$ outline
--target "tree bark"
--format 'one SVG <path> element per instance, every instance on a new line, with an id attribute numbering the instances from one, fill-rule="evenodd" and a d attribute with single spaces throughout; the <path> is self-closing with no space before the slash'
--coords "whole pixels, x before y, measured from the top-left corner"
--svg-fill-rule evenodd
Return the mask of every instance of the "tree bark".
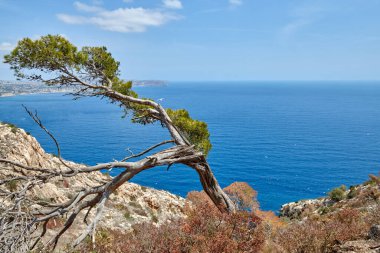
<path id="1" fill-rule="evenodd" d="M 204 158 L 204 162 L 188 164 L 188 165 L 196 170 L 199 176 L 202 185 L 205 192 L 221 212 L 233 213 L 236 209 L 234 204 L 229 197 L 223 190 L 220 186 L 213 173 L 209 165 L 205 159 Z"/>

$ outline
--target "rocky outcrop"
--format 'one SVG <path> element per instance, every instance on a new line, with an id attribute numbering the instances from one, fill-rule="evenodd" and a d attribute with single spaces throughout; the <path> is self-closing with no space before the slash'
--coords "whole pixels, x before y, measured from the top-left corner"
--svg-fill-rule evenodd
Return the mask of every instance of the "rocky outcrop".
<path id="1" fill-rule="evenodd" d="M 115 193 L 111 195 L 110 199 L 106 205 L 106 209 L 99 226 L 104 228 L 125 231 L 130 229 L 133 224 L 149 221 L 158 224 L 168 220 L 184 216 L 183 209 L 186 201 L 182 198 L 165 191 L 158 190 L 132 183 L 126 183 L 119 188 Z M 0 158 L 16 161 L 25 165 L 42 167 L 42 168 L 58 170 L 64 167 L 58 158 L 45 152 L 35 138 L 21 129 L 9 124 L 0 123 Z M 69 200 L 77 190 L 87 186 L 94 186 L 107 179 L 108 175 L 98 172 L 87 174 L 80 174 L 71 178 L 57 178 L 43 185 L 34 187 L 31 193 L 34 198 L 51 201 L 59 203 Z M 65 241 L 78 234 L 86 225 L 79 222 L 67 233 Z M 7 170 L 0 170 L 0 179 L 6 176 Z M 71 166 L 78 166 L 80 165 L 69 161 L 65 162 Z M 54 221 L 53 227 L 59 223 L 59 221 Z"/>
<path id="2" fill-rule="evenodd" d="M 282 217 L 286 217 L 292 219 L 297 219 L 303 217 L 310 214 L 311 213 L 318 213 L 319 208 L 323 206 L 327 206 L 331 204 L 333 202 L 332 201 L 325 198 L 321 198 L 319 199 L 302 200 L 300 201 L 287 203 L 283 205 L 282 206 L 280 210 L 280 216 Z"/>
<path id="3" fill-rule="evenodd" d="M 318 216 L 348 208 L 358 209 L 367 211 L 377 207 L 380 201 L 380 185 L 377 181 L 376 183 L 377 177 L 372 176 L 370 180 L 361 185 L 351 186 L 349 190 L 344 191 L 341 200 L 335 200 L 329 197 L 323 197 L 316 199 L 304 200 L 283 204 L 278 214 L 282 217 L 285 217 L 291 219 L 296 219 L 303 220 L 316 215 Z"/>
<path id="4" fill-rule="evenodd" d="M 380 227 L 378 222 L 380 221 L 380 177 L 370 175 L 370 179 L 366 182 L 360 185 L 352 186 L 348 190 L 343 186 L 335 189 L 326 197 L 289 203 L 283 205 L 280 211 L 280 216 L 284 217 L 290 220 L 290 224 L 296 224 L 301 226 L 309 224 L 310 229 L 318 229 L 323 228 L 323 225 L 319 227 L 317 225 L 326 224 L 333 224 L 330 229 L 334 230 L 343 224 L 350 225 L 345 229 L 341 230 L 341 233 L 347 233 L 345 237 L 351 240 L 337 240 L 333 242 L 334 246 L 327 252 L 348 253 L 373 253 L 380 252 Z M 359 223 L 345 223 L 352 218 L 343 214 L 358 214 L 355 220 Z M 310 227 L 310 224 L 314 224 L 314 227 Z M 337 193 L 338 191 L 339 195 L 332 193 Z"/>
<path id="5" fill-rule="evenodd" d="M 334 252 L 337 253 L 379 253 L 380 251 L 380 247 L 379 243 L 373 240 L 358 240 L 356 241 L 351 241 L 341 244 L 343 245 L 338 245 L 334 248 Z"/>

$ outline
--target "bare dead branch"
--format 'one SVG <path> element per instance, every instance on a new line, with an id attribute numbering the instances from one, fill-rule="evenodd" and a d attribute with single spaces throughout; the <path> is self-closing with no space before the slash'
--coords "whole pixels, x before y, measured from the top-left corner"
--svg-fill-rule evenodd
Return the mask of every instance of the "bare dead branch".
<path id="1" fill-rule="evenodd" d="M 171 140 L 166 140 L 168 141 L 164 141 L 153 146 L 135 155 L 131 151 L 132 155 L 125 158 L 121 160 L 123 162 L 129 160 L 133 158 L 136 158 L 141 156 L 161 146 L 169 143 L 173 143 L 175 141 Z"/>
<path id="2" fill-rule="evenodd" d="M 45 131 L 55 143 L 59 159 L 64 168 L 60 166 L 53 168 L 42 168 L 23 164 L 16 161 L 0 158 L 0 171 L 7 171 L 6 177 L 0 180 L 0 194 L 1 198 L 0 207 L 0 252 L 8 252 L 17 249 L 21 252 L 27 252 L 38 244 L 40 237 L 45 236 L 48 222 L 53 219 L 67 217 L 63 226 L 45 247 L 54 249 L 62 235 L 70 228 L 81 212 L 86 212 L 83 219 L 86 223 L 91 210 L 96 210 L 95 218 L 89 222 L 85 231 L 74 241 L 73 246 L 77 245 L 87 236 L 94 232 L 103 212 L 105 203 L 109 196 L 116 191 L 119 187 L 139 173 L 145 170 L 164 165 L 168 169 L 175 164 L 184 164 L 196 170 L 205 191 L 218 208 L 224 212 L 233 212 L 235 208 L 233 203 L 220 187 L 211 170 L 202 152 L 198 151 L 176 127 L 164 108 L 158 103 L 151 100 L 138 98 L 120 93 L 112 89 L 112 81 L 106 78 L 95 80 L 89 75 L 66 68 L 62 68 L 60 79 L 51 79 L 51 84 L 57 84 L 79 87 L 78 91 L 73 93 L 76 97 L 85 96 L 95 96 L 109 99 L 113 102 L 117 102 L 123 105 L 138 105 L 147 107 L 143 110 L 143 117 L 150 117 L 155 120 L 159 120 L 162 125 L 167 128 L 172 140 L 161 142 L 137 154 L 132 154 L 120 161 L 115 161 L 98 164 L 91 166 L 80 165 L 73 167 L 62 159 L 60 145 L 52 133 L 44 126 L 37 113 L 33 113 L 24 106 L 25 110 L 39 127 Z M 64 203 L 55 203 L 51 201 L 37 201 L 28 194 L 34 187 L 44 184 L 57 177 L 67 178 L 74 177 L 80 174 L 112 169 L 113 168 L 122 168 L 122 172 L 118 175 L 94 186 L 88 186 L 78 190 L 74 196 Z M 175 144 L 173 146 L 144 157 L 148 153 L 169 143 Z M 102 71 L 93 66 L 92 71 L 101 76 L 106 77 Z M 19 184 L 11 190 L 5 186 L 11 182 L 16 182 Z M 129 161 L 134 158 L 140 158 L 136 161 Z M 39 232 L 36 239 L 36 228 Z"/>
<path id="3" fill-rule="evenodd" d="M 66 163 L 63 160 L 61 156 L 61 149 L 59 144 L 57 140 L 54 136 L 42 123 L 42 122 L 38 116 L 37 112 L 36 110 L 34 114 L 24 105 L 22 105 L 25 110 L 28 114 L 41 129 L 45 131 L 48 135 L 54 142 L 57 149 L 57 155 L 59 159 L 62 163 L 64 165 L 68 168 L 74 171 L 74 169 Z"/>
<path id="4" fill-rule="evenodd" d="M 3 208 L 2 211 L 8 214 L 2 218 L 2 221 L 8 229 L 3 229 L 0 233 L 0 243 L 10 237 L 10 234 L 15 235 L 15 228 L 19 234 L 18 239 L 12 245 L 29 240 L 25 236 L 31 237 L 32 227 L 42 226 L 42 231 L 40 236 L 44 236 L 47 222 L 52 219 L 61 217 L 65 214 L 69 215 L 62 229 L 49 242 L 45 247 L 50 247 L 55 248 L 60 238 L 71 226 L 83 209 L 88 209 L 85 219 L 87 219 L 90 210 L 96 207 L 96 216 L 88 226 L 85 232 L 74 242 L 74 246 L 78 245 L 85 237 L 95 230 L 96 226 L 100 219 L 103 212 L 105 202 L 112 193 L 124 183 L 142 171 L 162 165 L 169 165 L 186 162 L 195 162 L 202 158 L 202 153 L 195 151 L 192 146 L 181 145 L 177 145 L 158 152 L 134 162 L 120 162 L 116 161 L 92 166 L 85 166 L 76 168 L 73 174 L 71 169 L 59 170 L 52 168 L 40 168 L 25 165 L 4 159 L 0 159 L 0 163 L 7 165 L 14 168 L 20 168 L 20 171 L 14 170 L 10 178 L 0 181 L 1 185 L 12 180 L 21 180 L 26 181 L 14 192 L 5 191 L 7 197 L 13 199 L 8 206 L 8 209 Z M 41 201 L 35 201 L 29 198 L 26 193 L 39 184 L 58 176 L 68 177 L 72 177 L 80 173 L 88 173 L 111 168 L 124 168 L 124 172 L 107 182 L 94 187 L 89 187 L 78 192 L 76 196 L 64 203 L 59 203 L 55 204 Z M 164 144 L 173 143 L 173 141 L 164 141 L 128 158 L 129 159 L 139 157 Z M 19 215 L 27 215 L 30 219 L 21 218 L 18 220 L 13 219 L 15 212 Z M 29 249 L 36 246 L 39 241 L 38 239 L 32 242 L 28 248 Z M 26 169 L 30 173 L 24 176 L 17 175 Z M 27 207 L 30 209 L 21 211 Z"/>

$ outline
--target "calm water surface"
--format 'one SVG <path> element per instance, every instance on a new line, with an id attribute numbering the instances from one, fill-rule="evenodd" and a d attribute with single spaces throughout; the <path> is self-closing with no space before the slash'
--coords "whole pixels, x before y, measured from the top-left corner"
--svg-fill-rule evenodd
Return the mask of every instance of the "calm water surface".
<path id="1" fill-rule="evenodd" d="M 351 185 L 363 182 L 369 173 L 378 173 L 380 169 L 380 83 L 304 82 L 204 83 L 170 83 L 168 87 L 139 87 L 135 89 L 141 96 L 157 99 L 164 98 L 162 103 L 165 107 L 180 108 L 187 108 L 193 117 L 208 122 L 213 148 L 209 156 L 209 161 L 220 183 L 224 187 L 235 181 L 246 181 L 259 192 L 259 200 L 263 209 L 277 210 L 284 203 L 301 199 L 314 198 L 323 195 L 332 188 L 342 184 Z M 142 126 L 133 124 L 127 119 L 122 119 L 122 110 L 116 106 L 96 98 L 89 98 L 73 101 L 71 97 L 59 94 L 34 95 L 0 98 L 0 120 L 12 122 L 32 133 L 39 141 L 47 152 L 55 153 L 55 145 L 32 121 L 26 114 L 20 104 L 37 110 L 45 125 L 55 134 L 61 145 L 63 158 L 87 164 L 93 164 L 122 158 L 128 154 L 127 147 L 136 153 L 147 147 L 169 138 L 167 132 L 158 125 Z M 202 189 L 195 171 L 182 166 L 174 166 L 168 171 L 164 168 L 156 168 L 145 172 L 135 177 L 133 181 L 144 185 L 166 190 L 185 196 L 189 191 Z M 113 170 L 111 174 L 115 175 L 119 171 Z"/>

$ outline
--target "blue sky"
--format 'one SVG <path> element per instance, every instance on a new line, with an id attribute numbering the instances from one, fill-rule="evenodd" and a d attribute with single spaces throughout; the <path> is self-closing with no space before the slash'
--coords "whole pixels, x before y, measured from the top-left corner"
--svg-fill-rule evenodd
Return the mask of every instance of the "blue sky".
<path id="1" fill-rule="evenodd" d="M 62 0 L 0 0 L 0 58 L 8 52 L 22 37 L 36 38 L 46 34 L 62 34 L 78 46 L 90 45 L 105 45 L 121 63 L 122 77 L 128 79 L 152 79 L 185 81 L 204 80 L 380 80 L 380 0 L 199 0 L 84 0 L 80 1 Z M 0 63 L 0 79 L 13 79 L 11 72 L 5 64 Z"/>

